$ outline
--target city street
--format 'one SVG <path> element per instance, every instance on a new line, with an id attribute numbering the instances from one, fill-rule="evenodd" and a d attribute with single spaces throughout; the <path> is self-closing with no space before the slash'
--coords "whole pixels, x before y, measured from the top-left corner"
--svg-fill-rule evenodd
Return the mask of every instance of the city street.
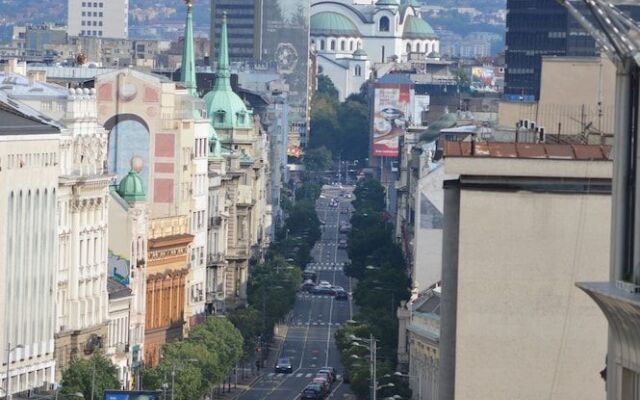
<path id="1" fill-rule="evenodd" d="M 294 372 L 290 374 L 274 373 L 272 364 L 265 366 L 263 375 L 243 394 L 238 398 L 246 400 L 294 400 L 299 398 L 302 390 L 311 380 L 319 368 L 326 366 L 336 367 L 338 371 L 338 380 L 333 384 L 330 399 L 347 399 L 351 398 L 348 384 L 343 383 L 341 377 L 343 371 L 334 341 L 334 333 L 337 328 L 352 318 L 353 312 L 352 300 L 336 300 L 330 295 L 316 295 L 302 292 L 297 295 L 296 302 L 287 322 L 288 326 L 286 338 L 278 352 L 278 357 L 290 357 Z M 342 193 L 352 193 L 353 187 L 339 188 L 325 185 L 316 206 L 319 219 L 326 223 L 322 227 L 322 237 L 316 244 L 312 251 L 314 262 L 306 266 L 306 270 L 316 272 L 318 277 L 317 281 L 325 280 L 336 286 L 341 286 L 348 292 L 352 292 L 351 279 L 344 275 L 343 266 L 347 259 L 346 249 L 338 249 L 339 238 L 346 238 L 346 234 L 339 234 L 340 221 L 349 221 L 350 213 L 341 213 L 342 209 L 351 208 L 350 200 L 340 195 Z M 330 207 L 329 202 L 333 198 L 339 201 L 338 207 Z"/>

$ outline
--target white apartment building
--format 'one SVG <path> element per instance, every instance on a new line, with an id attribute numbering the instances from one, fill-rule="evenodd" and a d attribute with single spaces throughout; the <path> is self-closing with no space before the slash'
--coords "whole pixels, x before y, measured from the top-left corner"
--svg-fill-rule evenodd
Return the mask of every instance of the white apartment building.
<path id="1" fill-rule="evenodd" d="M 0 340 L 3 357 L 9 349 L 10 364 L 7 368 L 4 356 L 0 368 L 1 386 L 6 389 L 7 370 L 10 377 L 9 393 L 14 394 L 54 382 L 55 368 L 54 352 L 56 273 L 57 265 L 53 256 L 56 252 L 56 208 L 58 185 L 60 128 L 52 123 L 50 119 L 23 104 L 12 100 L 0 91 L 0 305 Z"/>
<path id="2" fill-rule="evenodd" d="M 57 121 L 62 128 L 59 143 L 58 169 L 57 214 L 56 267 L 55 335 L 56 375 L 58 379 L 73 357 L 89 356 L 103 346 L 107 333 L 107 316 L 108 296 L 106 287 L 107 271 L 108 214 L 107 203 L 109 177 L 103 173 L 107 147 L 107 133 L 97 122 L 95 89 L 70 89 L 40 81 L 44 77 L 33 71 L 27 77 L 10 73 L 0 73 L 3 84 L 1 91 L 13 100 L 21 102 L 46 115 L 50 121 Z"/>
<path id="3" fill-rule="evenodd" d="M 129 0 L 102 0 L 98 1 L 68 0 L 68 34 L 71 36 L 93 36 L 109 38 L 126 39 L 128 35 Z"/>

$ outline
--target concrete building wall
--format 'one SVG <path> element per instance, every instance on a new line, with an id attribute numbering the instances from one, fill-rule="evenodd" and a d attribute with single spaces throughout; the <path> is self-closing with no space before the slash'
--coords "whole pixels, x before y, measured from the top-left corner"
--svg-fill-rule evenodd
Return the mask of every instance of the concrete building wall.
<path id="1" fill-rule="evenodd" d="M 14 393 L 38 387 L 47 382 L 54 383 L 55 361 L 53 357 L 55 325 L 55 279 L 57 266 L 56 257 L 56 204 L 59 169 L 57 163 L 59 159 L 59 134 L 0 135 L 0 310 L 0 341 L 5 357 L 7 344 L 24 346 L 11 352 L 11 383 L 10 392 Z M 0 375 L 2 388 L 6 386 L 6 366 L 4 359 Z"/>
<path id="2" fill-rule="evenodd" d="M 610 199 L 609 195 L 479 191 L 463 189 L 460 196 L 460 218 L 455 381 L 455 399 L 602 399 L 604 395 L 604 383 L 598 376 L 606 361 L 607 323 L 595 304 L 573 284 L 577 281 L 606 280 L 608 276 L 609 248 Z"/>
<path id="3" fill-rule="evenodd" d="M 615 67 L 608 59 L 592 57 L 579 58 L 575 57 L 544 57 L 542 63 L 540 98 L 539 102 L 500 102 L 498 120 L 499 126 L 514 128 L 517 121 L 528 119 L 545 128 L 545 133 L 555 135 L 559 134 L 570 135 L 580 134 L 585 130 L 590 132 L 589 143 L 600 143 L 599 131 L 609 136 L 613 133 L 614 111 Z"/>

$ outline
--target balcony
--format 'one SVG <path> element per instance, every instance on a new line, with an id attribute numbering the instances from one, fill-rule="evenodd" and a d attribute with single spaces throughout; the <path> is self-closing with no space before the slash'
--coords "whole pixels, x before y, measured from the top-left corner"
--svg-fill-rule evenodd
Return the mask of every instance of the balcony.
<path id="1" fill-rule="evenodd" d="M 220 216 L 211 216 L 213 217 L 209 217 L 209 227 L 216 227 L 221 225 L 222 221 L 222 217 Z"/>
<path id="2" fill-rule="evenodd" d="M 225 264 L 226 262 L 226 257 L 224 253 L 209 253 L 207 256 L 207 265 L 218 265 Z"/>

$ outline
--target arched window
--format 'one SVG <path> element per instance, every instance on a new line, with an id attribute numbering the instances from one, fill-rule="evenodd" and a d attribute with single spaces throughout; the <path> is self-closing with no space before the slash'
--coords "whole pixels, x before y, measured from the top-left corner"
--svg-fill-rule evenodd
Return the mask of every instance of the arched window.
<path id="1" fill-rule="evenodd" d="M 351 40 L 349 45 L 350 49 L 350 51 L 353 51 L 354 49 L 354 42 L 355 41 Z"/>
<path id="2" fill-rule="evenodd" d="M 220 110 L 216 112 L 216 122 L 219 123 L 224 123 L 225 121 L 225 111 L 221 110 Z"/>
<path id="3" fill-rule="evenodd" d="M 411 53 L 411 43 L 407 43 L 406 46 L 406 52 L 407 54 Z"/>
<path id="4" fill-rule="evenodd" d="M 325 42 L 324 40 L 320 40 L 320 50 L 325 50 Z"/>
<path id="5" fill-rule="evenodd" d="M 362 74 L 361 66 L 360 65 L 356 65 L 354 71 L 354 75 L 357 76 L 361 76 Z"/>
<path id="6" fill-rule="evenodd" d="M 342 41 L 341 39 L 340 46 L 341 51 L 345 51 L 346 49 L 346 43 L 343 39 Z"/>
<path id="7" fill-rule="evenodd" d="M 239 112 L 241 113 L 237 113 L 237 119 L 239 124 L 244 124 L 245 122 L 245 116 L 244 112 Z"/>
<path id="8" fill-rule="evenodd" d="M 330 45 L 330 50 L 335 51 L 336 47 L 335 44 L 335 40 L 331 40 Z"/>
<path id="9" fill-rule="evenodd" d="M 416 45 L 416 51 L 417 53 L 421 53 L 422 49 L 421 47 L 421 43 L 418 42 Z"/>
<path id="10" fill-rule="evenodd" d="M 384 32 L 388 32 L 389 30 L 390 25 L 389 18 L 385 16 L 384 16 L 380 18 L 379 23 L 379 31 Z"/>

